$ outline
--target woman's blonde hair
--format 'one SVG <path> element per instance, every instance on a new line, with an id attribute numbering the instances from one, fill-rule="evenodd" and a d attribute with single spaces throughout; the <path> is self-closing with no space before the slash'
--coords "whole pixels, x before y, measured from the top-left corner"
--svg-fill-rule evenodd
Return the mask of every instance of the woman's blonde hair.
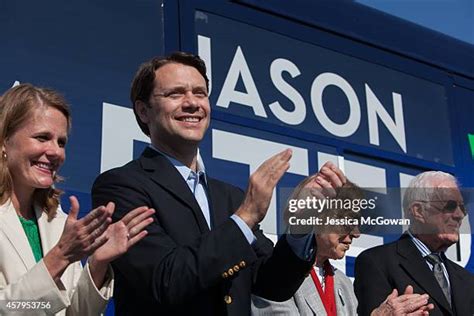
<path id="1" fill-rule="evenodd" d="M 34 111 L 41 107 L 52 107 L 63 113 L 67 120 L 68 133 L 71 127 L 71 116 L 70 109 L 64 98 L 56 91 L 49 89 L 36 87 L 31 84 L 25 83 L 12 88 L 0 97 L 0 143 L 2 146 L 2 154 L 0 160 L 0 204 L 4 204 L 11 197 L 13 188 L 12 175 L 9 170 L 7 163 L 7 154 L 4 150 L 5 141 L 10 137 L 32 116 Z M 34 203 L 40 206 L 48 215 L 48 219 L 52 219 L 56 212 L 59 202 L 59 198 L 62 191 L 52 187 L 44 189 L 36 189 L 34 195 Z M 59 182 L 62 178 L 55 174 L 54 182 Z"/>

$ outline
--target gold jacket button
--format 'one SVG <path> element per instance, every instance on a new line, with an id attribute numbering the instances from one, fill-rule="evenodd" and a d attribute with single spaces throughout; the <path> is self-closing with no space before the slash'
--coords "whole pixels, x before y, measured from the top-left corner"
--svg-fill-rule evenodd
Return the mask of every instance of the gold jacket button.
<path id="1" fill-rule="evenodd" d="M 224 298 L 225 303 L 227 304 L 231 304 L 232 302 L 232 297 L 229 295 L 225 295 Z"/>
<path id="2" fill-rule="evenodd" d="M 240 269 L 238 265 L 236 265 L 233 267 L 233 271 L 237 273 Z"/>
<path id="3" fill-rule="evenodd" d="M 228 273 L 226 272 L 224 272 L 223 271 L 222 276 L 224 279 L 228 278 Z"/>
<path id="4" fill-rule="evenodd" d="M 234 273 L 233 269 L 231 267 L 227 272 L 229 276 L 232 276 Z"/>
<path id="5" fill-rule="evenodd" d="M 246 266 L 246 262 L 245 261 L 241 261 L 239 264 L 240 268 L 245 268 Z"/>

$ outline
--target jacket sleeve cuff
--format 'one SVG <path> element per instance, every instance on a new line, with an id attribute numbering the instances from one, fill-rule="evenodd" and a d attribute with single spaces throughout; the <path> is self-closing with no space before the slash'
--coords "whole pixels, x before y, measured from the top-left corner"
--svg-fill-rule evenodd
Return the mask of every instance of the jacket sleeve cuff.
<path id="1" fill-rule="evenodd" d="M 256 240 L 256 238 L 249 226 L 237 215 L 236 216 L 235 214 L 231 216 L 231 218 L 237 225 L 244 235 L 250 245 L 254 243 Z"/>
<path id="2" fill-rule="evenodd" d="M 112 267 L 109 265 L 106 273 L 102 287 L 98 289 L 93 281 L 92 276 L 90 270 L 89 262 L 87 262 L 85 268 L 86 273 L 87 271 L 87 282 L 91 289 L 89 289 L 98 295 L 107 305 L 108 300 L 113 296 L 114 274 Z M 83 277 L 81 275 L 81 280 Z"/>

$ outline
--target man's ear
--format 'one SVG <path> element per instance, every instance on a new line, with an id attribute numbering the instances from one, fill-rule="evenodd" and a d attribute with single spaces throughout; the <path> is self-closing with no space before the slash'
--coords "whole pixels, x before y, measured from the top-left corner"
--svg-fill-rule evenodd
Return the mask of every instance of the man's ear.
<path id="1" fill-rule="evenodd" d="M 419 222 L 424 223 L 425 221 L 424 210 L 424 206 L 419 202 L 416 202 L 412 203 L 409 209 L 410 213 L 411 211 L 412 218 Z"/>
<path id="2" fill-rule="evenodd" d="M 146 103 L 140 100 L 137 100 L 134 105 L 135 109 L 136 112 L 140 119 L 144 124 L 148 124 L 149 123 L 149 119 L 148 115 L 149 107 Z"/>

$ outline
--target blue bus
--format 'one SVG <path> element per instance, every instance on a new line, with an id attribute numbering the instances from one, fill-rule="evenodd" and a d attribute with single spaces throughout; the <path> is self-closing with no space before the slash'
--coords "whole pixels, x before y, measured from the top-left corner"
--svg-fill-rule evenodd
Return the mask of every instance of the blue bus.
<path id="1" fill-rule="evenodd" d="M 441 170 L 455 175 L 464 188 L 474 188 L 474 46 L 351 1 L 171 0 L 117 0 L 64 2 L 52 0 L 45 3 L 35 1 L 5 2 L 0 3 L 0 29 L 2 40 L 0 55 L 0 88 L 2 92 L 21 81 L 49 87 L 62 91 L 72 106 L 74 122 L 68 149 L 68 159 L 61 172 L 67 180 L 61 185 L 68 195 L 78 195 L 84 213 L 90 208 L 90 188 L 98 173 L 123 164 L 139 154 L 149 141 L 141 132 L 135 121 L 128 96 L 131 80 L 140 63 L 154 56 L 180 50 L 198 53 L 207 63 L 212 107 L 212 125 L 199 151 L 212 176 L 245 188 L 249 175 L 258 165 L 275 152 L 290 147 L 294 153 L 290 167 L 276 190 L 267 216 L 261 227 L 274 240 L 281 232 L 279 215 L 284 203 L 284 189 L 293 187 L 305 176 L 315 172 L 326 161 L 331 160 L 338 164 L 351 180 L 363 187 L 375 189 L 382 196 L 391 188 L 406 187 L 413 175 L 426 170 Z M 473 245 L 471 227 L 474 222 L 469 216 L 464 221 L 460 242 L 448 250 L 447 256 L 474 273 Z M 362 250 L 393 240 L 395 235 L 364 234 L 336 266 L 352 277 L 354 259 Z M 402 214 L 399 202 L 393 205 L 392 212 Z"/>

